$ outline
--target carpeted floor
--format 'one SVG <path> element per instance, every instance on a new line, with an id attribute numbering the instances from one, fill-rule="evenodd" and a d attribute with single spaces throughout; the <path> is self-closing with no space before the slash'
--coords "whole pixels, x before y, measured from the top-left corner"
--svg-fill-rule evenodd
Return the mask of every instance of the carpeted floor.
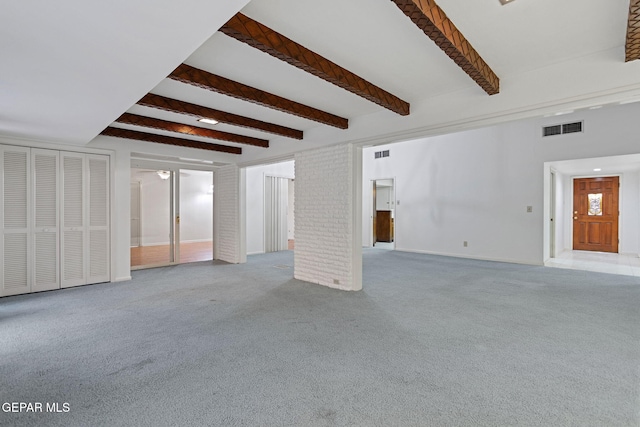
<path id="1" fill-rule="evenodd" d="M 98 285 L 0 299 L 0 403 L 19 402 L 68 403 L 69 413 L 0 413 L 0 425 L 85 426 L 332 426 L 640 426 L 640 278 L 404 253 L 372 249 L 364 251 L 364 291 L 352 294 L 292 280 L 293 252 L 252 256 L 246 265 L 199 263 L 134 272 L 132 282 Z"/>

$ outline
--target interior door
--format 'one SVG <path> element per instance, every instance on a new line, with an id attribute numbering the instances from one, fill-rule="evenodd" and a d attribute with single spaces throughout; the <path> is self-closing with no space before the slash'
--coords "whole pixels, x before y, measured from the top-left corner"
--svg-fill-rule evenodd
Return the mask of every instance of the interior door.
<path id="1" fill-rule="evenodd" d="M 30 227 L 29 223 L 31 203 L 28 190 L 31 184 L 31 176 L 29 156 L 29 148 L 0 146 L 0 164 L 2 168 L 0 174 L 0 296 L 19 294 L 31 292 L 31 262 L 29 256 L 31 252 Z"/>
<path id="2" fill-rule="evenodd" d="M 32 291 L 40 291 L 60 288 L 59 275 L 59 219 L 58 215 L 59 209 L 59 151 L 36 149 L 31 149 L 32 160 L 33 210 L 33 265 L 34 270 L 32 285 Z"/>
<path id="3" fill-rule="evenodd" d="M 287 231 L 288 197 L 288 184 L 289 180 L 286 178 L 265 176 L 265 252 L 274 252 L 288 249 Z"/>
<path id="4" fill-rule="evenodd" d="M 619 210 L 618 206 L 619 190 L 619 177 L 601 177 L 597 178 L 590 178 L 574 179 L 573 239 L 573 249 L 618 253 L 618 226 Z"/>

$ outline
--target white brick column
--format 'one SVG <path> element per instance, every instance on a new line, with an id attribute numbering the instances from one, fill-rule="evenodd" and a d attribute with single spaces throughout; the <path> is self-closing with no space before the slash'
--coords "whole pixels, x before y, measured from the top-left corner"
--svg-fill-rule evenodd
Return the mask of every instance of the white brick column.
<path id="1" fill-rule="evenodd" d="M 239 168 L 235 165 L 228 165 L 217 170 L 214 175 L 214 212 L 213 216 L 214 238 L 214 259 L 236 264 L 246 262 L 245 213 L 245 170 Z"/>
<path id="2" fill-rule="evenodd" d="M 362 198 L 362 149 L 349 144 L 319 149 L 295 154 L 295 227 L 294 278 L 339 289 L 356 291 L 362 289 L 362 228 L 361 224 Z"/>

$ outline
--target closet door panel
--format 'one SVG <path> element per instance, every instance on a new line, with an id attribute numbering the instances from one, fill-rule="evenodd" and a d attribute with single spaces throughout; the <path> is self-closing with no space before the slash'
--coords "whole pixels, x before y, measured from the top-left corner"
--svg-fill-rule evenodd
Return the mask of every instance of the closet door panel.
<path id="1" fill-rule="evenodd" d="M 59 194 L 58 190 L 59 182 L 59 151 L 32 149 L 33 189 L 34 222 L 33 231 L 34 256 L 33 261 L 34 270 L 32 287 L 32 291 L 39 291 L 60 288 L 59 275 L 59 215 Z"/>
<path id="2" fill-rule="evenodd" d="M 2 230 L 0 234 L 0 286 L 0 294 L 4 296 L 31 292 L 31 278 L 29 254 L 30 250 L 30 203 L 29 192 L 31 177 L 29 148 L 18 147 L 0 146 L 0 157 L 3 171 L 0 175 L 0 189 L 2 193 L 0 200 L 0 226 Z"/>
<path id="3" fill-rule="evenodd" d="M 61 200 L 62 206 L 61 211 L 62 227 L 60 252 L 61 256 L 61 288 L 86 284 L 86 249 L 85 190 L 85 156 L 81 154 L 62 152 L 61 157 Z"/>
<path id="4" fill-rule="evenodd" d="M 89 248 L 88 278 L 86 283 L 98 283 L 110 280 L 110 268 L 109 255 L 110 251 L 109 236 L 109 157 L 101 155 L 87 155 L 89 185 L 88 186 L 89 193 L 88 198 Z"/>

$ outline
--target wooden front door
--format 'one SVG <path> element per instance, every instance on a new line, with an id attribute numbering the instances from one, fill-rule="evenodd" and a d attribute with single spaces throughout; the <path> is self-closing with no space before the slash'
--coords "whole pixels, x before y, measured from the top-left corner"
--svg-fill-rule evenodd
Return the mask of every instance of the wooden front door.
<path id="1" fill-rule="evenodd" d="M 590 178 L 574 179 L 573 240 L 573 249 L 618 253 L 618 226 L 619 210 L 618 206 L 619 186 L 619 177 L 603 177 L 599 178 Z"/>

